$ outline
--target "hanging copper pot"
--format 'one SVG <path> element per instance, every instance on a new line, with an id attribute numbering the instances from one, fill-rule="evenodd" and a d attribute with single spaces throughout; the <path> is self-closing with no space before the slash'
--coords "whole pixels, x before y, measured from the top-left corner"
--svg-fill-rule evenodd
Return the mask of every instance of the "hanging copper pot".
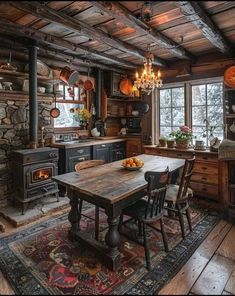
<path id="1" fill-rule="evenodd" d="M 87 91 L 91 91 L 93 88 L 94 87 L 92 82 L 89 78 L 90 69 L 88 69 L 88 76 L 83 85 L 83 88 Z"/>
<path id="2" fill-rule="evenodd" d="M 60 79 L 66 83 L 68 85 L 74 85 L 77 80 L 79 76 L 79 75 L 78 71 L 74 70 L 72 70 L 72 69 L 68 67 L 65 67 L 61 70 L 60 75 Z"/>
<path id="3" fill-rule="evenodd" d="M 56 118 L 59 117 L 60 113 L 60 109 L 56 107 L 56 96 L 54 96 L 55 100 L 55 107 L 50 110 L 50 115 L 52 118 Z"/>

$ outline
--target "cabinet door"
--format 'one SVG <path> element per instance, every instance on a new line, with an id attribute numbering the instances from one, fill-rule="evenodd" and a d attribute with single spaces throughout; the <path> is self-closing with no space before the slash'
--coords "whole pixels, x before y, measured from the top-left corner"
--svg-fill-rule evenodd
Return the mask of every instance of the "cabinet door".
<path id="1" fill-rule="evenodd" d="M 86 160 L 90 160 L 91 159 L 90 154 L 85 154 L 87 155 L 73 156 L 69 157 L 68 162 L 68 172 L 74 172 L 75 170 L 75 165 L 79 162 Z"/>
<path id="2" fill-rule="evenodd" d="M 110 160 L 111 162 L 121 160 L 125 158 L 125 150 L 123 149 L 115 149 L 111 150 L 110 156 L 111 158 Z"/>
<path id="3" fill-rule="evenodd" d="M 94 149 L 93 152 L 93 159 L 97 159 L 105 161 L 106 163 L 110 162 L 110 148 L 108 144 L 103 144 L 95 146 L 92 148 Z"/>

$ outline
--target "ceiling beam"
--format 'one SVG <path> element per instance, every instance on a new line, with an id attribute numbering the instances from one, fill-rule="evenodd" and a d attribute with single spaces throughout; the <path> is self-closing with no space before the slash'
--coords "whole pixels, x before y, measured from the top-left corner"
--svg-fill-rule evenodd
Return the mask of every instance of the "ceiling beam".
<path id="1" fill-rule="evenodd" d="M 84 65 L 87 69 L 90 67 L 98 67 L 102 69 L 111 70 L 116 72 L 125 73 L 125 70 L 117 68 L 112 65 L 103 64 L 86 60 L 87 59 L 78 58 L 73 54 L 65 52 L 62 50 L 50 48 L 46 48 L 40 47 L 39 50 L 39 56 L 43 57 L 44 61 L 48 58 L 49 61 L 53 60 L 57 60 L 62 62 L 63 64 L 67 62 L 67 65 L 71 65 L 80 67 L 84 67 Z M 0 35 L 0 42 L 1 46 L 4 46 L 10 49 L 14 48 L 14 51 L 16 51 L 18 46 L 18 51 L 19 50 L 23 50 L 22 49 L 23 46 L 26 50 L 27 49 L 27 45 L 29 41 L 29 38 L 22 37 L 17 39 L 15 35 L 13 36 L 6 36 Z M 21 49 L 19 49 L 20 46 Z M 62 64 L 61 67 L 63 67 Z"/>
<path id="2" fill-rule="evenodd" d="M 90 4 L 110 15 L 118 21 L 136 30 L 136 32 L 144 35 L 159 46 L 166 49 L 170 52 L 177 56 L 177 57 L 191 60 L 195 60 L 195 57 L 190 53 L 186 51 L 183 47 L 172 40 L 154 28 L 151 27 L 146 23 L 139 19 L 127 9 L 116 1 L 91 1 Z"/>
<path id="3" fill-rule="evenodd" d="M 65 40 L 59 37 L 54 36 L 39 31 L 35 29 L 24 26 L 18 24 L 3 18 L 0 18 L 0 30 L 4 30 L 6 32 L 16 33 L 21 36 L 29 37 L 43 44 L 62 49 L 66 50 L 68 54 L 68 52 L 78 56 L 78 58 L 82 58 L 81 55 L 89 56 L 88 60 L 92 61 L 94 57 L 105 60 L 113 63 L 111 64 L 116 64 L 121 67 L 128 68 L 136 68 L 136 65 L 127 61 L 120 59 L 104 53 L 100 53 L 100 52 L 81 45 L 78 45 Z"/>
<path id="4" fill-rule="evenodd" d="M 72 31 L 84 36 L 87 36 L 93 40 L 101 41 L 110 46 L 132 55 L 134 55 L 140 58 L 144 58 L 145 52 L 132 45 L 129 44 L 109 35 L 101 30 L 93 27 L 83 22 L 60 11 L 57 11 L 45 5 L 41 4 L 37 1 L 8 1 L 6 3 L 11 5 L 16 8 L 24 11 L 37 17 L 59 25 L 71 30 Z M 154 57 L 153 63 L 160 66 L 166 66 L 166 62 L 160 58 Z"/>
<path id="5" fill-rule="evenodd" d="M 198 1 L 175 1 L 176 6 L 180 8 L 182 14 L 199 29 L 201 30 L 206 39 L 210 41 L 210 43 L 216 47 L 224 54 L 230 55 L 234 55 L 234 49 L 227 41 L 221 32 L 216 25 L 209 16 L 200 6 L 197 2 Z"/>

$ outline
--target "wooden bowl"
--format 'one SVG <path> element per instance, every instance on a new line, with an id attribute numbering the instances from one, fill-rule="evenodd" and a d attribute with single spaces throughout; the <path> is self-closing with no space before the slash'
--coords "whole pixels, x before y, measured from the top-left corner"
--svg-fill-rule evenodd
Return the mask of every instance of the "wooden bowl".
<path id="1" fill-rule="evenodd" d="M 139 170 L 144 166 L 140 166 L 136 167 L 138 166 L 134 167 L 129 167 L 121 165 L 124 166 L 122 167 L 130 171 L 135 171 Z"/>

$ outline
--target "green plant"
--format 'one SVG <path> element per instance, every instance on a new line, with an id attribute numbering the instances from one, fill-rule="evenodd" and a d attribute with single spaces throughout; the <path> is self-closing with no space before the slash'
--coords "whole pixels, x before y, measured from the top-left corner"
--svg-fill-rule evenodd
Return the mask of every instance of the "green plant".
<path id="1" fill-rule="evenodd" d="M 165 140 L 166 142 L 167 138 L 167 137 L 162 135 L 159 137 L 159 140 Z"/>
<path id="2" fill-rule="evenodd" d="M 175 131 L 172 131 L 170 134 L 171 137 L 174 137 L 175 140 L 182 141 L 187 140 L 191 140 L 193 136 L 192 134 L 192 130 L 187 126 L 181 126 L 179 130 Z"/>

